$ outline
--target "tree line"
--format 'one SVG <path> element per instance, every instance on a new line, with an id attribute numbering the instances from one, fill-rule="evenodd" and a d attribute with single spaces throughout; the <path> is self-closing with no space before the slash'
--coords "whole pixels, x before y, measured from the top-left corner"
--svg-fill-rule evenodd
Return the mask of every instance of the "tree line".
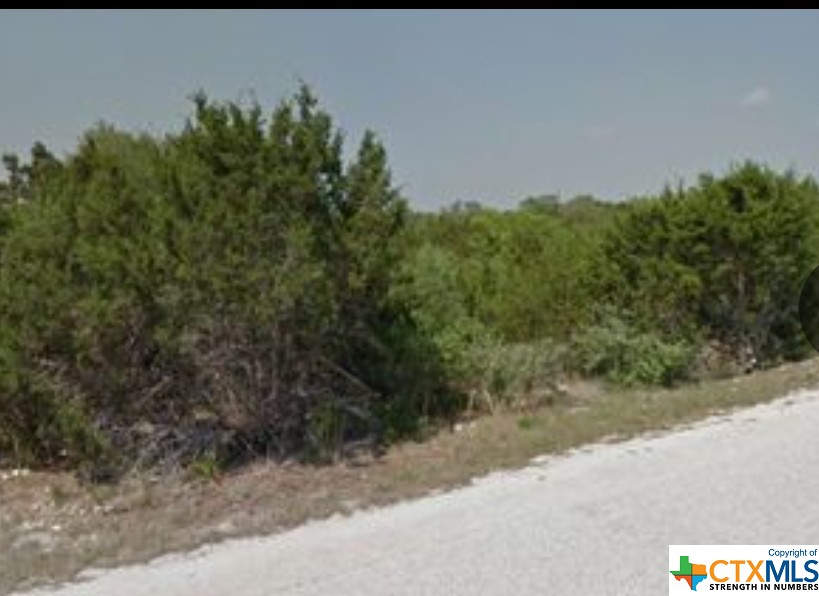
<path id="1" fill-rule="evenodd" d="M 73 151 L 60 159 L 38 142 L 27 160 L 5 155 L 6 178 L 0 189 L 0 460 L 79 469 L 100 477 L 140 465 L 184 464 L 206 456 L 230 463 L 257 456 L 327 458 L 355 441 L 387 444 L 464 410 L 552 403 L 558 380 L 569 374 L 602 377 L 616 383 L 670 384 L 711 374 L 731 374 L 748 354 L 762 367 L 809 354 L 798 323 L 799 290 L 818 259 L 819 190 L 813 179 L 747 162 L 721 176 L 703 175 L 695 184 L 616 204 L 581 196 L 569 201 L 534 196 L 508 211 L 461 203 L 433 214 L 414 213 L 392 181 L 386 151 L 373 133 L 367 131 L 349 159 L 343 135 L 306 86 L 270 112 L 195 96 L 192 115 L 180 132 L 159 137 L 128 133 L 102 124 L 88 131 Z M 708 352 L 723 355 L 720 364 L 708 360 Z"/>

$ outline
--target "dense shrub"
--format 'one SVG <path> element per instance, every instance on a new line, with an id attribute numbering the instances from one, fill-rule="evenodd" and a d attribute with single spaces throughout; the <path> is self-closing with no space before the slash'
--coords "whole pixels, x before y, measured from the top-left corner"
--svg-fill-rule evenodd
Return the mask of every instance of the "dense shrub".
<path id="1" fill-rule="evenodd" d="M 682 340 L 668 341 L 653 333 L 639 331 L 620 318 L 608 316 L 599 324 L 586 327 L 575 335 L 572 342 L 571 359 L 572 366 L 582 374 L 590 376 L 602 376 L 615 383 L 624 385 L 647 384 L 668 386 L 689 376 L 695 352 L 691 345 Z"/>
<path id="2" fill-rule="evenodd" d="M 265 119 L 257 106 L 246 110 L 196 97 L 194 116 L 180 134 L 160 139 L 137 137 L 102 126 L 90 132 L 63 163 L 29 167 L 3 189 L 3 213 L 10 221 L 0 245 L 0 322 L 4 331 L 0 355 L 0 451 L 24 462 L 73 465 L 90 460 L 116 466 L 190 461 L 203 457 L 231 458 L 257 454 L 328 453 L 348 440 L 369 436 L 395 436 L 412 429 L 417 418 L 447 409 L 433 349 L 426 345 L 401 305 L 389 298 L 407 206 L 392 185 L 383 147 L 367 132 L 353 160 L 344 164 L 341 134 L 305 88 Z"/>
<path id="3" fill-rule="evenodd" d="M 806 277 L 819 261 L 816 230 L 819 211 L 819 189 L 811 178 L 800 178 L 791 172 L 780 174 L 749 162 L 733 169 L 723 178 L 703 174 L 696 186 L 631 203 L 603 241 L 603 266 L 599 272 L 598 300 L 633 312 L 641 324 L 670 336 L 702 336 L 729 346 L 751 346 L 760 362 L 767 363 L 804 356 L 806 347 L 798 320 L 799 293 Z"/>

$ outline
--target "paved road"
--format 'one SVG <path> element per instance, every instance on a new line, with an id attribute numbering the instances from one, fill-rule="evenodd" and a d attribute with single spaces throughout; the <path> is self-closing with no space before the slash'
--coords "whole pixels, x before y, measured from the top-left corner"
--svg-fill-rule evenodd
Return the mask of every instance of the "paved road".
<path id="1" fill-rule="evenodd" d="M 62 596 L 138 596 L 183 595 L 220 596 L 500 595 L 513 594 L 654 595 L 668 593 L 668 544 L 812 544 L 819 538 L 819 391 L 799 393 L 779 401 L 663 436 L 601 446 L 537 463 L 523 470 L 490 476 L 464 489 L 388 508 L 310 524 L 274 537 L 229 542 L 188 555 L 167 557 L 149 565 L 104 572 L 87 582 L 45 593 Z"/>

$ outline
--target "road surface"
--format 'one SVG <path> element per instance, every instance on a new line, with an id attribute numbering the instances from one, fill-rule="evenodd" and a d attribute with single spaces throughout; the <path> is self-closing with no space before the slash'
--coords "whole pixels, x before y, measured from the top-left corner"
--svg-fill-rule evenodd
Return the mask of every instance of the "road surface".
<path id="1" fill-rule="evenodd" d="M 568 455 L 543 459 L 522 470 L 492 475 L 459 490 L 382 509 L 316 522 L 273 537 L 231 541 L 189 554 L 165 557 L 150 564 L 94 573 L 88 581 L 41 593 L 56 596 L 218 596 L 504 595 L 511 594 L 654 595 L 668 593 L 668 544 L 811 544 L 819 540 L 819 391 L 802 392 L 778 401 L 662 436 L 588 448 Z"/>

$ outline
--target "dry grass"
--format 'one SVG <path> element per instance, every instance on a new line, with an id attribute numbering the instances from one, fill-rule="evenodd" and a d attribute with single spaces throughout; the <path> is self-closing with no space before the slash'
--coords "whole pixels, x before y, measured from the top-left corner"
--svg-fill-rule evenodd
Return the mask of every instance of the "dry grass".
<path id="1" fill-rule="evenodd" d="M 570 385 L 562 403 L 526 413 L 500 413 L 457 425 L 455 429 L 440 431 L 422 442 L 400 444 L 378 459 L 361 458 L 332 466 L 320 467 L 259 463 L 212 480 L 184 478 L 133 478 L 115 487 L 89 487 L 78 484 L 70 475 L 37 473 L 0 481 L 0 594 L 46 582 L 69 579 L 88 566 L 107 566 L 146 560 L 163 553 L 187 549 L 229 537 L 277 532 L 308 520 L 419 496 L 434 490 L 457 486 L 492 470 L 524 465 L 535 455 L 562 451 L 585 444 L 686 424 L 715 413 L 766 401 L 798 388 L 819 385 L 819 358 L 736 379 L 692 385 L 673 390 L 610 391 L 589 382 Z"/>

